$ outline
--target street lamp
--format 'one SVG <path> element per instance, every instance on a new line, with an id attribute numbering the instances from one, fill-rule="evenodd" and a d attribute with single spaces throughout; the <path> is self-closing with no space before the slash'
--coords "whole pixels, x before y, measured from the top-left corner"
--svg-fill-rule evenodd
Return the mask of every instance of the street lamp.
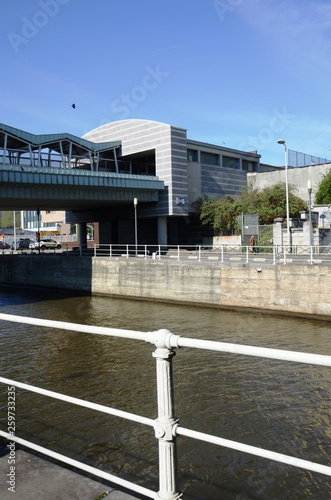
<path id="1" fill-rule="evenodd" d="M 312 184 L 311 180 L 308 180 L 307 185 L 308 196 L 309 200 L 308 202 L 309 220 L 309 237 L 310 245 L 312 248 L 313 244 L 313 237 L 312 222 L 311 203 L 312 185 Z"/>
<path id="2" fill-rule="evenodd" d="M 290 232 L 289 211 L 289 196 L 288 175 L 288 161 L 287 146 L 285 140 L 277 140 L 278 144 L 280 144 L 284 145 L 285 153 L 285 175 L 286 195 L 286 209 L 287 229 L 287 239 L 288 245 L 290 248 Z"/>
<path id="3" fill-rule="evenodd" d="M 134 206 L 135 224 L 135 254 L 137 257 L 137 209 L 138 199 L 136 198 L 134 198 L 133 202 Z"/>
<path id="4" fill-rule="evenodd" d="M 14 245 L 13 247 L 16 251 L 16 211 L 14 211 L 13 214 L 13 223 L 14 235 L 13 233 L 14 239 Z"/>

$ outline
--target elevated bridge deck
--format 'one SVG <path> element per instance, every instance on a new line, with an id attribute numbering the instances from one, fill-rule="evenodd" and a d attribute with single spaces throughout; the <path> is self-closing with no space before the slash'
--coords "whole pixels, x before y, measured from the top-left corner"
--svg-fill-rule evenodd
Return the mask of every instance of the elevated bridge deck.
<path id="1" fill-rule="evenodd" d="M 68 210 L 87 209 L 103 207 L 108 205 L 132 203 L 133 197 L 138 197 L 140 202 L 157 202 L 159 197 L 159 191 L 164 189 L 164 183 L 154 176 L 133 175 L 108 172 L 97 172 L 85 170 L 53 168 L 41 167 L 37 168 L 31 165 L 6 165 L 0 166 L 0 186 L 1 210 L 33 210 L 37 207 L 42 210 L 53 208 L 57 210 Z"/>
<path id="2" fill-rule="evenodd" d="M 128 158 L 121 157 L 121 141 L 95 143 L 67 133 L 35 135 L 0 123 L 0 182 L 1 210 L 49 210 L 83 210 L 131 203 L 136 196 L 140 203 L 158 202 L 159 194 L 164 188 L 164 184 L 155 174 L 155 156 L 153 151 Z"/>

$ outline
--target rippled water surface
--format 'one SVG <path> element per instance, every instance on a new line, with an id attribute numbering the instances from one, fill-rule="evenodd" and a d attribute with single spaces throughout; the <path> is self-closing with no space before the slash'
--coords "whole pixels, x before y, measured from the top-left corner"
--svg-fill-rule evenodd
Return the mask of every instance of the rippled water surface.
<path id="1" fill-rule="evenodd" d="M 173 362 L 176 412 L 182 426 L 324 464 L 330 465 L 331 448 L 330 397 L 331 369 L 305 365 L 182 348 L 178 350 Z M 152 356 L 153 346 L 142 342 L 1 322 L 0 327 L 0 359 L 2 376 L 156 419 L 155 361 Z M 0 293 L 1 312 L 85 324 L 150 331 L 166 328 L 182 336 L 331 355 L 330 323 L 259 314 L 249 314 L 194 307 L 169 305 L 99 297 L 74 297 L 31 291 L 6 290 Z M 157 491 L 158 460 L 156 440 L 152 429 L 17 389 L 17 435 Z M 329 477 L 181 437 L 177 439 L 181 491 L 187 499 L 215 500 L 282 499 L 330 499 L 331 481 Z M 1 429 L 6 430 L 6 389 L 2 385 L 0 404 Z"/>

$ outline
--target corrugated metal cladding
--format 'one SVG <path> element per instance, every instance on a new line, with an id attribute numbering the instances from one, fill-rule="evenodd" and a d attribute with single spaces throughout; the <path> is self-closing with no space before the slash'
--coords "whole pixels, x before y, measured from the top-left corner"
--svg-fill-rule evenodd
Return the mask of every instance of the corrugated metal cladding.
<path id="1" fill-rule="evenodd" d="M 153 207 L 149 207 L 145 214 L 149 216 L 169 216 L 173 215 L 184 216 L 188 215 L 192 203 L 202 195 L 212 196 L 218 198 L 228 194 L 233 195 L 237 193 L 247 184 L 247 171 L 243 167 L 243 161 L 248 159 L 254 166 L 254 171 L 259 171 L 259 155 L 201 142 L 188 140 L 186 129 L 162 123 L 145 120 L 125 120 L 106 124 L 90 132 L 84 136 L 88 140 L 97 142 L 120 141 L 122 145 L 122 157 L 146 152 L 155 151 L 155 174 L 165 183 L 166 189 L 160 193 L 159 202 Z M 194 149 L 194 155 L 187 153 Z"/>

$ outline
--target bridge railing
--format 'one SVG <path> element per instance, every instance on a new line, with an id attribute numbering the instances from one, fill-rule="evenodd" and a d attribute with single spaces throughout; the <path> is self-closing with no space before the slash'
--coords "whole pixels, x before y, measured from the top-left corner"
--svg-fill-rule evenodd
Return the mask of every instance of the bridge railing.
<path id="1" fill-rule="evenodd" d="M 274 265 L 278 263 L 286 264 L 295 262 L 308 264 L 331 263 L 331 258 L 330 247 L 326 246 L 313 246 L 295 245 L 290 248 L 286 246 L 256 246 L 252 247 L 243 245 L 216 245 L 212 246 L 200 245 L 154 245 L 114 244 L 94 244 L 94 257 L 107 257 L 111 258 L 115 257 L 163 260 L 206 262 L 213 263 L 229 263 L 233 262 L 250 263 L 265 263 Z"/>
<path id="2" fill-rule="evenodd" d="M 147 342 L 153 344 L 157 349 L 152 353 L 156 361 L 156 377 L 158 412 L 156 419 L 138 415 L 44 389 L 4 377 L 0 377 L 0 383 L 7 385 L 11 390 L 16 387 L 63 401 L 136 422 L 153 428 L 159 447 L 159 491 L 156 492 L 58 453 L 16 436 L 15 429 L 11 430 L 10 407 L 8 402 L 8 431 L 0 430 L 0 436 L 15 442 L 104 479 L 150 498 L 161 500 L 175 500 L 182 497 L 178 484 L 177 456 L 176 441 L 178 436 L 184 436 L 282 463 L 331 476 L 331 467 L 269 450 L 222 438 L 222 437 L 204 433 L 181 426 L 174 413 L 173 370 L 172 361 L 176 349 L 180 347 L 198 349 L 291 362 L 331 367 L 331 356 L 314 354 L 211 341 L 192 338 L 185 338 L 165 330 L 146 332 L 99 327 L 4 314 L 0 314 L 0 321 L 7 321 L 38 326 L 112 337 L 117 337 Z"/>

